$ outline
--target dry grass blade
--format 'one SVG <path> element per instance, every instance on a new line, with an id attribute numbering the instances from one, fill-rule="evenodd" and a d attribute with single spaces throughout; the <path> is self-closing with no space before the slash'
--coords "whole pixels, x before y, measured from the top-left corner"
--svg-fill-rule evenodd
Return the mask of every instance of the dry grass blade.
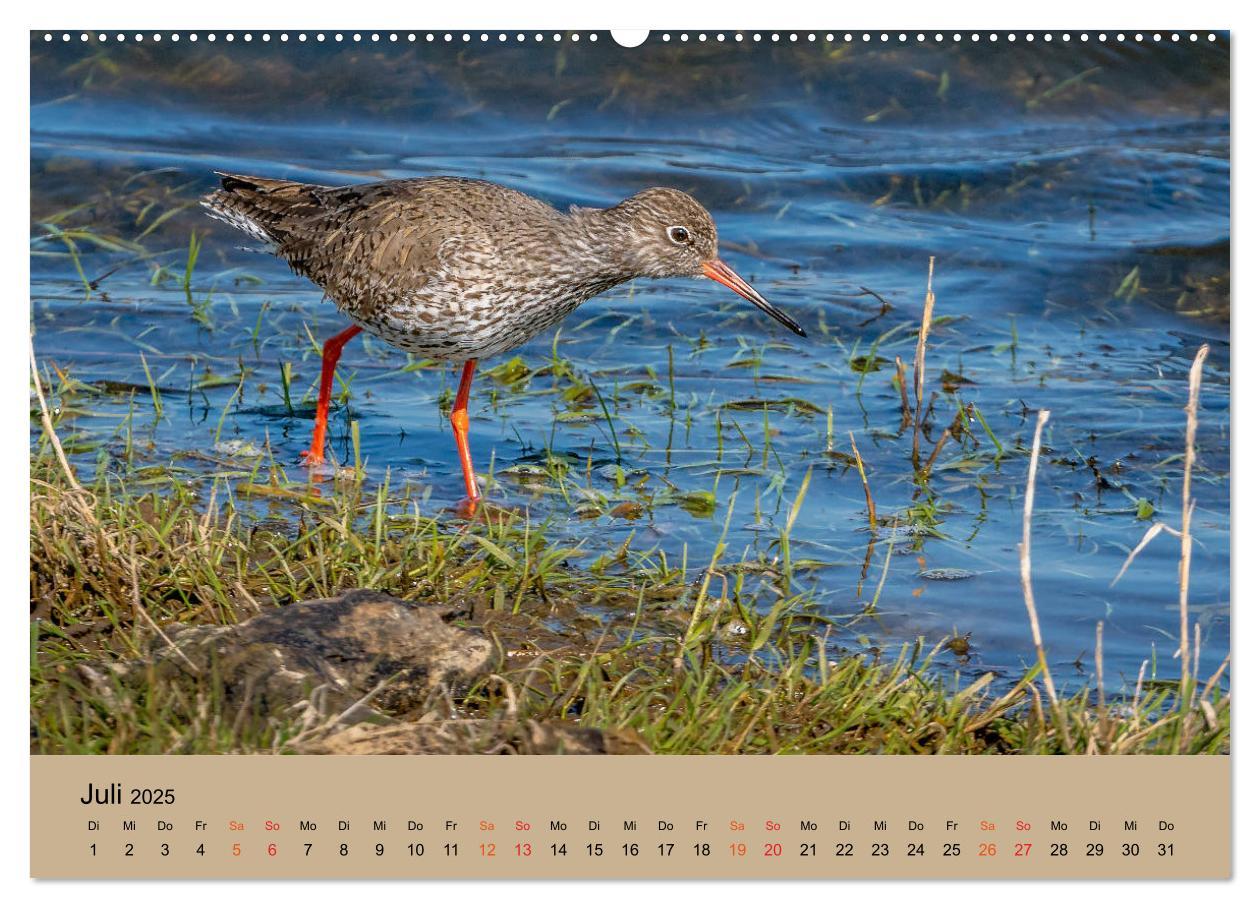
<path id="1" fill-rule="evenodd" d="M 947 441 L 954 435 L 950 428 L 946 428 L 942 433 L 932 451 L 932 452 L 920 471 L 920 477 L 925 480 L 929 478 L 933 466 Z"/>
<path id="2" fill-rule="evenodd" d="M 1109 728 L 1107 704 L 1105 692 L 1103 655 L 1103 640 L 1104 622 L 1098 620 L 1096 628 L 1095 664 L 1099 734 L 1109 738 Z"/>
<path id="3" fill-rule="evenodd" d="M 877 532 L 877 516 L 875 506 L 865 470 L 864 464 L 856 444 L 854 435 L 851 430 L 850 437 L 851 446 L 864 490 L 868 514 L 868 521 L 872 533 Z"/>
<path id="4" fill-rule="evenodd" d="M 58 461 L 72 489 L 77 493 L 82 493 L 83 491 L 69 463 L 53 425 L 42 386 L 37 363 L 32 336 L 29 340 L 29 349 L 32 380 L 39 406 L 42 427 L 49 442 L 53 448 Z"/>
<path id="5" fill-rule="evenodd" d="M 922 410 L 925 375 L 926 344 L 932 319 L 935 302 L 935 297 L 932 287 L 935 256 L 929 257 L 929 269 L 923 311 L 916 349 L 914 367 L 915 392 L 914 433 L 912 444 L 912 460 L 917 472 L 919 465 L 919 450 L 922 422 Z"/>
<path id="6" fill-rule="evenodd" d="M 913 412 L 909 404 L 908 389 L 906 381 L 906 367 L 899 354 L 895 357 L 896 375 L 896 382 L 900 395 L 902 420 L 900 429 L 903 429 L 911 424 L 913 420 Z"/>
<path id="7" fill-rule="evenodd" d="M 1166 532 L 1177 537 L 1181 535 L 1178 531 L 1161 522 L 1157 522 L 1150 527 L 1139 543 L 1130 553 L 1109 586 L 1113 586 L 1121 579 L 1136 557 L 1160 532 Z"/>
<path id="8" fill-rule="evenodd" d="M 1230 661 L 1230 656 L 1227 655 L 1218 668 L 1208 681 L 1204 687 L 1205 693 L 1211 691 L 1219 682 Z"/>
<path id="9" fill-rule="evenodd" d="M 1139 704 L 1146 671 L 1148 664 L 1148 660 L 1143 660 L 1140 666 L 1135 686 L 1131 710 L 1135 720 L 1140 720 Z"/>
<path id="10" fill-rule="evenodd" d="M 1189 389 L 1186 409 L 1187 413 L 1182 501 L 1181 552 L 1179 575 L 1180 646 L 1182 669 L 1181 689 L 1183 698 L 1190 697 L 1190 663 L 1188 594 L 1191 560 L 1192 539 L 1190 535 L 1190 524 L 1193 505 L 1191 499 L 1192 472 L 1196 456 L 1195 443 L 1198 422 L 1197 418 L 1203 365 L 1209 351 L 1209 345 L 1203 344 L 1197 352 L 1189 373 Z"/>
<path id="11" fill-rule="evenodd" d="M 1064 748 L 1069 748 L 1070 742 L 1066 720 L 1060 707 L 1052 677 L 1046 657 L 1032 588 L 1031 569 L 1031 527 L 1037 466 L 1040 454 L 1042 430 L 1050 415 L 1050 410 L 1040 410 L 1035 427 L 1026 486 L 1023 520 L 1023 540 L 1020 546 L 1020 573 L 1025 603 L 1028 613 L 1033 640 L 1037 653 L 1040 670 L 1043 676 L 1052 711 L 1059 726 Z"/>

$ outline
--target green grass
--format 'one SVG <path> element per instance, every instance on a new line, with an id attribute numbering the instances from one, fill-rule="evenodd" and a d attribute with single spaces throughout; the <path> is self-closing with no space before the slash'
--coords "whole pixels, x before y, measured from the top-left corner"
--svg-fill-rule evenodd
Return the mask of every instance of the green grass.
<path id="1" fill-rule="evenodd" d="M 41 753 L 281 752 L 298 731 L 286 707 L 265 714 L 223 715 L 224 679 L 198 677 L 194 691 L 151 671 L 142 684 L 104 694 L 82 681 L 77 666 L 143 654 L 156 629 L 171 622 L 230 624 L 263 610 L 362 586 L 421 601 L 460 601 L 472 609 L 468 624 L 495 640 L 496 664 L 456 704 L 462 718 L 570 722 L 636 736 L 655 753 L 1219 753 L 1229 749 L 1230 698 L 1216 680 L 1181 703 L 1176 685 L 1149 684 L 1132 700 L 1096 703 L 1087 690 L 1061 701 L 1069 735 L 1066 741 L 1050 718 L 1035 668 L 1016 684 L 1000 687 L 991 674 L 963 686 L 941 646 L 921 641 L 898 652 L 838 656 L 827 644 L 830 622 L 791 583 L 790 527 L 784 530 L 778 570 L 730 570 L 720 546 L 699 574 L 650 551 L 607 552 L 582 571 L 568 566 L 587 552 L 548 543 L 545 530 L 512 513 L 488 509 L 473 520 L 433 517 L 385 483 L 371 493 L 356 481 L 341 482 L 328 496 L 266 472 L 265 457 L 248 480 L 189 483 L 171 471 L 147 471 L 143 482 L 102 471 L 87 486 L 75 488 L 45 435 L 31 454 L 31 747 Z M 266 521 L 252 504 L 265 501 Z"/>

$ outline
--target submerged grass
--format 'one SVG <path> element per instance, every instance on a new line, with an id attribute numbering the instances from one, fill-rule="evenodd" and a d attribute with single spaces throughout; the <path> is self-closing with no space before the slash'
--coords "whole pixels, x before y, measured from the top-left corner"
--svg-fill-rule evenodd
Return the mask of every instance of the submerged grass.
<path id="1" fill-rule="evenodd" d="M 722 541 L 700 572 L 626 545 L 579 570 L 580 548 L 552 545 L 527 516 L 488 508 L 472 520 L 422 514 L 418 503 L 384 483 L 374 491 L 345 478 L 328 489 L 289 483 L 260 456 L 248 478 L 185 481 L 173 470 L 118 475 L 105 464 L 81 484 L 64 455 L 37 379 L 41 432 L 31 455 L 31 747 L 45 753 L 285 752 L 299 733 L 288 703 L 265 715 L 223 715 L 224 679 L 201 676 L 194 697 L 152 671 L 140 688 L 103 693 L 83 682 L 76 667 L 138 655 L 173 622 L 228 625 L 270 608 L 364 586 L 410 599 L 460 602 L 471 616 L 464 621 L 495 641 L 496 665 L 450 706 L 461 717 L 509 722 L 568 722 L 636 736 L 655 753 L 1220 753 L 1229 747 L 1230 701 L 1218 671 L 1206 684 L 1141 686 L 1123 700 L 1094 701 L 1088 688 L 1058 702 L 1049 722 L 1041 704 L 1042 665 L 1001 691 L 990 673 L 966 685 L 941 663 L 941 648 L 921 641 L 895 652 L 836 653 L 827 643 L 831 624 L 792 580 L 791 519 L 783 531 L 778 562 L 734 569 L 724 563 Z M 261 518 L 248 496 L 262 488 L 268 512 Z M 796 494 L 795 514 L 809 486 Z"/>

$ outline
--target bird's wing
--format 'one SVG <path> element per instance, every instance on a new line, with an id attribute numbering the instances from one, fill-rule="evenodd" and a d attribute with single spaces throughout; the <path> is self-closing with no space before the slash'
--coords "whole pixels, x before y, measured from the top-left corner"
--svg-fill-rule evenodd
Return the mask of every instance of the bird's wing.
<path id="1" fill-rule="evenodd" d="M 262 239 L 298 273 L 317 282 L 342 309 L 364 319 L 404 295 L 413 294 L 434 283 L 453 286 L 484 279 L 486 267 L 512 251 L 503 227 L 511 222 L 515 242 L 527 237 L 531 229 L 545 233 L 553 227 L 558 213 L 541 201 L 494 183 L 454 177 L 435 177 L 335 187 L 223 174 L 223 187 L 203 200 L 213 215 Z"/>
<path id="2" fill-rule="evenodd" d="M 316 190 L 312 195 L 316 203 L 287 221 L 284 234 L 277 243 L 277 252 L 299 273 L 309 277 L 326 290 L 341 307 L 365 318 L 403 293 L 413 293 L 449 275 L 443 249 L 454 225 L 451 217 L 438 210 L 433 192 L 409 183 L 422 181 L 396 181 L 385 183 Z"/>

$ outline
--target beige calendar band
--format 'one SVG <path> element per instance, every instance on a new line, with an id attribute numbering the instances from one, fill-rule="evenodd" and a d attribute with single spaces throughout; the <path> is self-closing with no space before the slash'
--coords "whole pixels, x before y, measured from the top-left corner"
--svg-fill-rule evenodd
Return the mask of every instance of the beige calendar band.
<path id="1" fill-rule="evenodd" d="M 107 757 L 32 756 L 32 876 L 46 878 L 1221 878 L 1231 875 L 1230 758 L 1214 756 L 1116 757 L 719 757 L 239 756 Z"/>

